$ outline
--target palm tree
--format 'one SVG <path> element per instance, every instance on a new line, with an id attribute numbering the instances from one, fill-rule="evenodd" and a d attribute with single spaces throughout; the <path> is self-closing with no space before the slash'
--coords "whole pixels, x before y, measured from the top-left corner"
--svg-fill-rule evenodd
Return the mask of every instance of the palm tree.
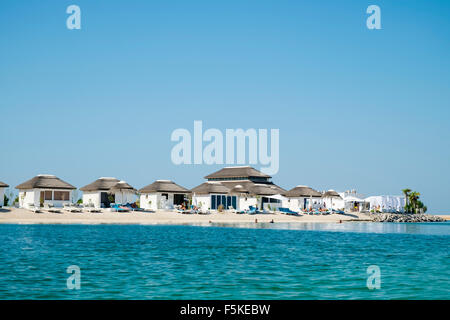
<path id="1" fill-rule="evenodd" d="M 408 202 L 409 198 L 409 194 L 412 190 L 408 188 L 404 189 L 401 191 L 404 193 L 405 199 L 405 212 L 408 213 L 409 209 L 409 204 Z"/>
<path id="2" fill-rule="evenodd" d="M 420 194 L 419 192 L 411 192 L 409 195 L 409 199 L 414 213 L 417 213 L 418 203 L 419 198 Z"/>

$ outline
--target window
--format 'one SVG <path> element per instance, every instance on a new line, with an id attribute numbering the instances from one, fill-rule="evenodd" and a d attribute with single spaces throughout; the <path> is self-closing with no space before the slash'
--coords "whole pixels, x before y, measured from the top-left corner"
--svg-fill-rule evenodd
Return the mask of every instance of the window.
<path id="1" fill-rule="evenodd" d="M 211 209 L 213 210 L 217 209 L 216 202 L 216 195 L 211 195 Z"/>
<path id="2" fill-rule="evenodd" d="M 163 193 L 162 196 L 163 198 L 164 196 L 167 201 L 168 199 L 168 194 L 167 193 Z"/>
<path id="3" fill-rule="evenodd" d="M 232 196 L 232 207 L 235 209 L 237 209 L 236 203 L 237 201 L 236 200 L 236 196 Z"/>
<path id="4" fill-rule="evenodd" d="M 41 199 L 42 197 L 42 193 L 44 193 L 44 200 L 51 200 L 49 201 L 53 200 L 53 196 L 52 191 L 45 191 L 41 192 Z"/>
<path id="5" fill-rule="evenodd" d="M 67 191 L 54 191 L 54 200 L 65 201 L 69 201 L 69 197 L 70 193 Z"/>
<path id="6" fill-rule="evenodd" d="M 216 210 L 221 205 L 223 205 L 224 209 L 228 209 L 231 205 L 234 209 L 236 209 L 237 201 L 237 197 L 235 196 L 215 195 L 211 195 L 211 208 L 212 210 Z"/>

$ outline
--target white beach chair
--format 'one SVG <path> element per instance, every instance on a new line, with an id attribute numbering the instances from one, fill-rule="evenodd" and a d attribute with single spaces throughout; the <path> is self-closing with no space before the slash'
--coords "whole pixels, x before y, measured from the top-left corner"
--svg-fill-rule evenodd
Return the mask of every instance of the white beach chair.
<path id="1" fill-rule="evenodd" d="M 68 212 L 81 212 L 81 209 L 73 204 L 69 203 L 64 203 L 63 205 L 63 209 Z"/>
<path id="2" fill-rule="evenodd" d="M 199 214 L 204 215 L 211 214 L 211 212 L 209 210 L 205 210 L 201 208 L 196 212 Z"/>
<path id="3" fill-rule="evenodd" d="M 231 213 L 235 213 L 236 215 L 237 211 L 233 206 L 229 206 L 228 209 L 229 212 Z"/>
<path id="4" fill-rule="evenodd" d="M 57 207 L 56 209 L 53 204 L 45 203 L 44 204 L 44 209 L 49 212 L 54 213 L 60 213 L 60 211 Z"/>
<path id="5" fill-rule="evenodd" d="M 37 213 L 40 212 L 40 208 L 37 207 L 33 204 L 35 203 L 29 203 L 28 206 L 29 210 L 33 212 L 33 213 Z"/>
<path id="6" fill-rule="evenodd" d="M 102 212 L 100 208 L 95 208 L 94 204 L 90 203 L 85 205 L 84 204 L 83 208 L 86 212 L 90 212 L 91 213 L 95 212 L 99 213 Z"/>
<path id="7" fill-rule="evenodd" d="M 70 206 L 72 210 L 71 212 L 82 212 L 82 208 L 77 204 L 71 203 Z"/>

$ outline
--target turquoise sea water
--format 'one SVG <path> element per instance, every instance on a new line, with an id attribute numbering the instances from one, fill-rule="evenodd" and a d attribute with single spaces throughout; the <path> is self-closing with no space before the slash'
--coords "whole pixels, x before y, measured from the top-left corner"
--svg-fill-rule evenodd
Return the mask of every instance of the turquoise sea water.
<path id="1" fill-rule="evenodd" d="M 450 223 L 428 224 L 385 224 L 365 223 L 317 224 L 251 224 L 225 228 L 218 225 L 207 227 L 189 226 L 53 225 L 0 225 L 0 299 L 450 299 Z M 371 265 L 378 265 L 381 271 L 381 290 L 369 290 L 366 285 L 367 269 Z M 65 271 L 72 264 L 81 268 L 81 289 L 67 290 L 66 281 L 70 275 Z"/>

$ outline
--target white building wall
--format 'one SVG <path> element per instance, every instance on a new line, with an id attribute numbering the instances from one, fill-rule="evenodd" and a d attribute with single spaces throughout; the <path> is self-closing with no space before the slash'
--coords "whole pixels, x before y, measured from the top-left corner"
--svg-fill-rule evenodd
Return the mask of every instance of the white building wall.
<path id="1" fill-rule="evenodd" d="M 22 208 L 28 209 L 30 208 L 29 204 L 34 204 L 35 207 L 39 207 L 40 205 L 39 201 L 40 191 L 29 189 L 31 190 L 23 190 L 19 191 L 19 207 Z"/>
<path id="2" fill-rule="evenodd" d="M 141 194 L 140 197 L 140 207 L 147 210 L 151 210 L 156 211 L 158 208 L 158 194 L 156 193 L 152 193 L 148 194 Z"/>
<path id="3" fill-rule="evenodd" d="M 328 198 L 324 198 L 323 201 L 325 204 L 327 209 L 344 209 L 345 205 L 345 203 L 343 199 L 327 197 Z"/>
<path id="4" fill-rule="evenodd" d="M 41 191 L 52 191 L 52 198 L 54 198 L 54 191 L 69 191 L 69 200 L 62 201 L 60 200 L 44 200 L 44 204 L 49 203 L 47 204 L 52 204 L 56 207 L 63 207 L 64 203 L 73 203 L 73 190 L 65 190 L 43 189 L 33 189 L 29 190 L 23 190 L 19 191 L 19 207 L 28 209 L 30 208 L 29 204 L 33 203 L 35 207 L 40 207 L 40 195 Z"/>
<path id="5" fill-rule="evenodd" d="M 292 211 L 298 212 L 301 210 L 303 210 L 304 198 L 287 198 L 283 200 L 282 199 L 282 203 L 283 207 L 287 208 Z"/>
<path id="6" fill-rule="evenodd" d="M 192 198 L 192 202 L 194 206 L 196 206 L 205 211 L 211 209 L 211 196 L 209 195 L 193 195 Z"/>
<path id="7" fill-rule="evenodd" d="M 0 207 L 3 207 L 4 205 L 4 196 L 5 188 L 1 187 L 3 188 L 0 188 Z M 11 203 L 14 199 L 11 199 L 13 200 L 10 200 Z"/>
<path id="8" fill-rule="evenodd" d="M 238 197 L 237 201 L 238 205 L 238 208 L 235 208 L 240 211 L 249 210 L 249 206 L 258 207 L 259 209 L 259 206 L 258 199 L 254 197 Z"/>
<path id="9" fill-rule="evenodd" d="M 174 205 L 174 199 L 175 193 L 171 193 L 165 192 L 163 193 L 160 192 L 156 193 L 151 193 L 141 194 L 140 199 L 140 204 L 141 208 L 155 211 L 158 210 L 169 210 L 173 209 Z M 167 199 L 163 194 L 167 194 Z"/>
<path id="10" fill-rule="evenodd" d="M 83 192 L 82 200 L 84 205 L 91 203 L 93 204 L 95 208 L 100 208 L 101 206 L 101 192 L 99 191 L 95 191 L 97 192 Z"/>

